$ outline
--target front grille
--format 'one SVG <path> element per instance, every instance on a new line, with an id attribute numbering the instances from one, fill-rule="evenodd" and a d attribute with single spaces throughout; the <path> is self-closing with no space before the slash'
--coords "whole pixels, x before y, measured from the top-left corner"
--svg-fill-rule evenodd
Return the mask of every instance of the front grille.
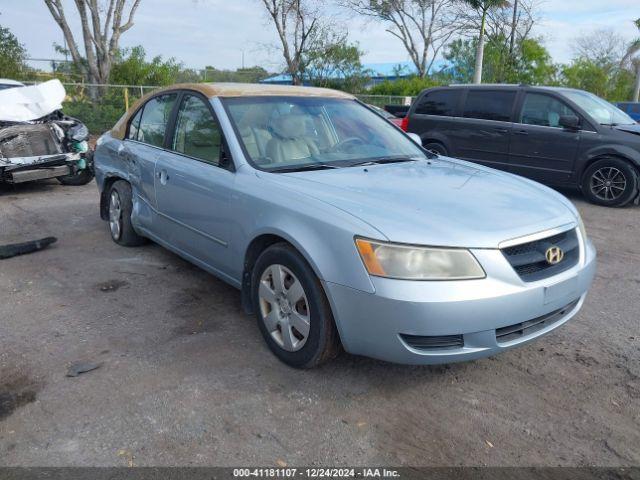
<path id="1" fill-rule="evenodd" d="M 561 320 L 567 312 L 571 311 L 578 303 L 579 298 L 564 307 L 545 315 L 531 320 L 508 326 L 496 329 L 496 339 L 498 343 L 503 343 L 522 338 L 531 335 L 540 330 Z"/>
<path id="2" fill-rule="evenodd" d="M 556 275 L 573 267 L 578 263 L 580 254 L 579 242 L 576 230 L 574 229 L 542 239 L 505 248 L 501 250 L 504 255 L 521 279 L 528 282 L 540 280 Z M 548 263 L 545 256 L 547 249 L 554 246 L 561 248 L 564 253 L 564 259 L 555 265 Z"/>
<path id="3" fill-rule="evenodd" d="M 401 334 L 399 335 L 405 343 L 413 348 L 421 350 L 434 350 L 441 349 L 460 348 L 464 346 L 464 343 L 462 335 L 432 336 L 420 336 Z"/>

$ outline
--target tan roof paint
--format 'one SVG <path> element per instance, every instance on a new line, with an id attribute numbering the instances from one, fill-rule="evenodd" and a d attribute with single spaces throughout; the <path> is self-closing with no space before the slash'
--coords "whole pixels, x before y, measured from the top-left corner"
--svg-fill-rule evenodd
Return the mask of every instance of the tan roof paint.
<path id="1" fill-rule="evenodd" d="M 182 83 L 155 90 L 141 97 L 117 122 L 111 130 L 112 137 L 122 140 L 126 133 L 127 124 L 132 114 L 137 110 L 139 106 L 152 96 L 164 91 L 181 90 L 190 90 L 202 93 L 206 98 L 219 97 L 266 96 L 285 96 L 318 97 L 353 99 L 353 95 L 338 91 L 324 88 L 281 85 L 248 84 L 240 83 Z"/>

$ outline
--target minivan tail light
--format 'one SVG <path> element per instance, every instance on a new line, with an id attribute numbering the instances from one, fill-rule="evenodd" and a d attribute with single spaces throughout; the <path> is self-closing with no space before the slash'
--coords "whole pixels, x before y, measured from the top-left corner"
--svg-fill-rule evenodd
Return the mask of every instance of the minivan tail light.
<path id="1" fill-rule="evenodd" d="M 401 129 L 406 132 L 408 131 L 409 120 L 409 116 L 407 114 L 402 120 L 400 126 Z"/>

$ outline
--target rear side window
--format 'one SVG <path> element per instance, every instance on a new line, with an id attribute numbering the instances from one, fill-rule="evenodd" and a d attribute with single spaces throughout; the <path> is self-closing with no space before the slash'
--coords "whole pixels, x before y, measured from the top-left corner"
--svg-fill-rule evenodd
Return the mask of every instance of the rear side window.
<path id="1" fill-rule="evenodd" d="M 127 135 L 127 139 L 138 140 L 139 125 L 143 110 L 141 107 L 133 118 L 130 123 L 129 130 Z"/>
<path id="2" fill-rule="evenodd" d="M 145 105 L 143 109 L 137 134 L 137 140 L 153 146 L 162 147 L 164 142 L 164 138 L 166 129 L 177 95 L 175 92 L 170 94 L 160 95 L 149 100 Z"/>
<path id="3" fill-rule="evenodd" d="M 497 91 L 475 90 L 469 90 L 465 103 L 463 116 L 467 118 L 471 118 L 501 121 L 510 121 L 513 106 L 516 96 L 516 91 Z"/>
<path id="4" fill-rule="evenodd" d="M 460 94 L 460 90 L 437 90 L 428 93 L 422 97 L 419 103 L 416 107 L 415 113 L 418 114 L 444 116 L 454 116 Z"/>

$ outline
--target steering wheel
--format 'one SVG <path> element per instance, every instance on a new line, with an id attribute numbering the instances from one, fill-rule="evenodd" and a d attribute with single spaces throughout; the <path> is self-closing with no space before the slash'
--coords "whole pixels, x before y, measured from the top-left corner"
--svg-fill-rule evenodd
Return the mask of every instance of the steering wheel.
<path id="1" fill-rule="evenodd" d="M 364 145 L 365 143 L 361 138 L 357 137 L 349 137 L 335 144 L 331 150 L 335 152 L 342 152 L 349 153 L 350 149 L 359 145 Z"/>

